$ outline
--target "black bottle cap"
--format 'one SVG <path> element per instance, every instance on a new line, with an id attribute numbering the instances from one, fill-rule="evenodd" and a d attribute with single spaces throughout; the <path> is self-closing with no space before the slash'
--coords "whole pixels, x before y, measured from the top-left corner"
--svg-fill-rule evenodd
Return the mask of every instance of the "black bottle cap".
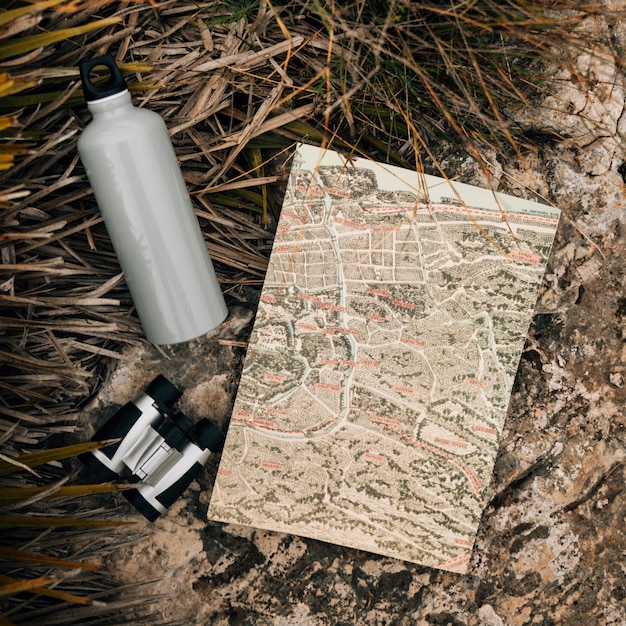
<path id="1" fill-rule="evenodd" d="M 86 102 L 95 101 L 127 90 L 127 85 L 115 61 L 112 56 L 107 54 L 90 60 L 81 62 L 79 66 L 80 76 L 83 90 Z M 108 71 L 108 77 L 104 82 L 96 84 L 91 79 L 91 72 L 96 68 L 106 68 Z"/>

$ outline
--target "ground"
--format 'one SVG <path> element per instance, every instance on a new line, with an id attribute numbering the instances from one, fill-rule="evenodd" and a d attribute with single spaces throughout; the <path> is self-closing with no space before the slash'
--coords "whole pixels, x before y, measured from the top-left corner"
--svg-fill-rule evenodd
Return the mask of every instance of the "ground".
<path id="1" fill-rule="evenodd" d="M 313 540 L 207 521 L 206 512 L 219 459 L 213 457 L 200 477 L 169 513 L 152 525 L 142 521 L 143 539 L 120 547 L 107 561 L 123 583 L 159 578 L 143 592 L 165 594 L 158 602 L 163 624 L 336 626 L 340 624 L 494 626 L 605 624 L 626 624 L 626 502 L 623 495 L 626 475 L 626 343 L 626 212 L 624 208 L 624 90 L 610 58 L 579 58 L 581 64 L 594 64 L 598 83 L 585 98 L 565 84 L 558 100 L 537 109 L 537 128 L 565 128 L 571 140 L 552 143 L 525 155 L 525 165 L 518 156 L 492 162 L 500 191 L 550 200 L 564 212 L 515 382 L 487 505 L 467 575 L 450 574 Z M 124 402 L 160 371 L 186 389 L 181 407 L 193 417 L 209 416 L 226 429 L 256 305 L 252 295 L 247 303 L 231 308 L 230 321 L 210 335 L 187 345 L 160 350 L 134 346 L 113 368 L 91 410 L 91 423 L 102 421 L 108 407 Z M 466 182 L 485 184 L 480 168 L 470 159 L 446 164 Z"/>
<path id="2" fill-rule="evenodd" d="M 625 387 L 626 245 L 620 150 L 609 140 L 605 141 L 602 172 L 584 170 L 587 151 L 563 150 L 536 155 L 535 172 L 568 218 L 562 221 L 518 372 L 491 488 L 491 499 L 484 514 L 467 576 L 453 575 L 312 540 L 206 521 L 206 511 L 217 466 L 216 458 L 169 513 L 152 525 L 145 523 L 144 539 L 119 549 L 108 562 L 123 581 L 162 578 L 151 590 L 168 595 L 160 604 L 164 623 L 232 625 L 445 624 L 523 625 L 528 624 L 625 624 L 626 568 L 624 560 L 626 505 L 623 497 L 626 453 Z M 227 427 L 244 351 L 237 342 L 246 341 L 255 306 L 232 308 L 229 322 L 209 336 L 165 352 L 134 347 L 116 367 L 93 406 L 100 415 L 104 406 L 123 402 L 159 371 L 186 387 L 182 408 L 195 417 L 206 415 Z"/>

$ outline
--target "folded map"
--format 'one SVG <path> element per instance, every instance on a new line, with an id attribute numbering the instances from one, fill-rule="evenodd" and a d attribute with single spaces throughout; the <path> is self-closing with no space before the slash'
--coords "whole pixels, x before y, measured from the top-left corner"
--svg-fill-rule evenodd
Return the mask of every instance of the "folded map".
<path id="1" fill-rule="evenodd" d="M 297 146 L 282 211 L 209 510 L 209 518 L 313 538 L 455 572 L 466 572 L 483 510 L 514 379 L 559 218 L 555 208 L 455 182 L 306 145 Z"/>

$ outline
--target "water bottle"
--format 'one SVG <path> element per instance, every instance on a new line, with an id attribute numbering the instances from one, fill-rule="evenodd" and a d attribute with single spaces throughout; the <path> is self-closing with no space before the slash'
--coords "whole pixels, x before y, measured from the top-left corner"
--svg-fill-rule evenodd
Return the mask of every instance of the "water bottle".
<path id="1" fill-rule="evenodd" d="M 122 74 L 110 54 L 80 64 L 80 76 L 88 108 L 93 118 L 78 139 L 78 150 L 147 338 L 158 345 L 180 343 L 205 334 L 220 324 L 227 316 L 227 308 L 210 258 L 164 121 L 157 113 L 134 106 Z M 104 83 L 92 81 L 95 68 L 102 68 L 108 75 Z"/>

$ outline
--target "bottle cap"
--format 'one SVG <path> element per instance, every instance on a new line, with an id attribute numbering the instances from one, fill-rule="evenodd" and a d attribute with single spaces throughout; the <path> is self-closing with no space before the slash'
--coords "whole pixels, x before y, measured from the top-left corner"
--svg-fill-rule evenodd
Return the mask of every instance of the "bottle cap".
<path id="1" fill-rule="evenodd" d="M 81 62 L 79 66 L 80 76 L 84 95 L 87 102 L 98 100 L 120 93 L 127 90 L 127 85 L 123 77 L 112 56 L 107 54 L 90 60 Z M 108 72 L 108 78 L 103 82 L 94 83 L 91 78 L 91 73 L 96 68 L 105 68 Z"/>

